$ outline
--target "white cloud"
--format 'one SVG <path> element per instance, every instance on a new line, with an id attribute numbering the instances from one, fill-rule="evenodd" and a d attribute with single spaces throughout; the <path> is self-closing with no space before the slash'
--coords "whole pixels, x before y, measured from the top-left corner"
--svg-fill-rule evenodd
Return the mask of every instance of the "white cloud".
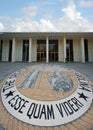
<path id="1" fill-rule="evenodd" d="M 0 23 L 0 30 L 3 31 L 4 29 L 4 27 L 2 23 Z"/>
<path id="2" fill-rule="evenodd" d="M 23 32 L 36 31 L 38 28 L 38 22 L 28 20 L 22 19 L 18 19 L 20 20 L 16 19 L 14 23 L 11 25 L 10 24 L 10 28 L 9 26 L 11 33 L 12 31 L 19 32 Z M 5 29 L 8 31 L 8 28 Z"/>
<path id="3" fill-rule="evenodd" d="M 37 15 L 37 10 L 36 6 L 27 6 L 29 7 L 24 7 L 22 10 L 23 13 L 28 16 L 33 17 Z"/>
<path id="4" fill-rule="evenodd" d="M 55 31 L 56 30 L 55 26 L 50 20 L 42 19 L 41 18 L 39 25 L 39 30 L 43 32 L 46 31 Z"/>
<path id="5" fill-rule="evenodd" d="M 76 9 L 76 7 L 74 3 L 70 3 L 70 5 L 66 8 L 62 9 L 62 11 L 66 14 L 64 15 L 70 19 L 70 20 L 81 19 L 81 16 L 80 11 L 79 13 Z"/>
<path id="6" fill-rule="evenodd" d="M 80 12 L 78 11 L 77 10 L 73 0 L 70 0 L 70 2 L 67 8 L 62 9 L 62 10 L 65 14 L 64 17 L 60 18 L 60 22 L 59 20 L 60 25 L 59 28 L 61 32 L 61 30 L 70 31 L 75 31 L 73 32 L 78 31 L 83 31 L 81 32 L 86 31 L 93 31 L 93 23 L 91 23 L 86 19 L 83 17 L 82 16 Z"/>
<path id="7" fill-rule="evenodd" d="M 93 5 L 93 1 L 92 0 L 88 1 L 82 0 L 80 2 L 81 6 L 88 7 L 92 7 Z"/>
<path id="8" fill-rule="evenodd" d="M 1 23 L 0 24 L 0 31 L 6 31 L 13 32 L 11 31 L 18 32 L 35 32 L 33 31 L 38 32 L 38 31 L 41 32 L 51 32 L 55 31 L 60 32 L 71 32 L 69 31 L 73 32 L 88 31 L 88 32 L 93 31 L 93 23 L 89 22 L 88 20 L 83 17 L 82 16 L 80 12 L 78 11 L 77 10 L 75 5 L 73 1 L 74 0 L 70 0 L 68 7 L 67 7 L 63 9 L 62 8 L 62 12 L 64 12 L 64 16 L 59 18 L 60 19 L 54 20 L 53 18 L 51 19 L 47 18 L 46 20 L 46 18 L 42 18 L 38 21 L 35 20 L 34 17 L 37 16 L 38 12 L 38 10 L 37 8 L 33 6 L 34 7 L 28 6 L 30 7 L 26 7 L 23 9 L 24 15 L 24 16 L 20 18 L 16 18 L 12 19 L 10 16 L 10 18 L 8 17 L 0 18 L 1 19 L 3 19 Z M 3 20 L 8 22 L 7 24 L 3 23 Z"/>
<path id="9" fill-rule="evenodd" d="M 54 25 L 58 28 L 55 30 L 60 31 L 62 31 L 71 32 L 69 31 L 73 32 L 77 32 L 90 31 L 88 32 L 93 31 L 93 23 L 89 22 L 88 20 L 83 17 L 82 16 L 80 12 L 78 11 L 77 10 L 73 0 L 70 0 L 68 7 L 67 7 L 61 10 L 65 13 L 63 14 L 65 14 L 63 18 L 62 16 L 59 20 L 55 21 Z"/>

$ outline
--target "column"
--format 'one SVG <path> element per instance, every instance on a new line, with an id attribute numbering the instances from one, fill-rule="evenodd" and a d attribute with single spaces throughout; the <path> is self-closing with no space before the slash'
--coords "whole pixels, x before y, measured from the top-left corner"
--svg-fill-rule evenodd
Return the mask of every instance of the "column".
<path id="1" fill-rule="evenodd" d="M 32 58 L 31 54 L 32 50 L 31 52 L 32 46 L 32 38 L 29 38 L 29 62 L 32 62 Z"/>
<path id="2" fill-rule="evenodd" d="M 82 63 L 85 63 L 85 56 L 84 43 L 84 38 L 82 36 L 81 41 L 81 59 Z"/>
<path id="3" fill-rule="evenodd" d="M 15 38 L 13 38 L 12 41 L 12 62 L 15 62 L 15 56 L 16 44 Z"/>
<path id="4" fill-rule="evenodd" d="M 48 64 L 49 60 L 49 40 L 47 36 L 46 38 L 46 61 Z"/>
<path id="5" fill-rule="evenodd" d="M 63 40 L 64 50 L 64 64 L 66 61 L 66 57 L 67 59 L 66 52 L 66 38 L 65 36 Z"/>

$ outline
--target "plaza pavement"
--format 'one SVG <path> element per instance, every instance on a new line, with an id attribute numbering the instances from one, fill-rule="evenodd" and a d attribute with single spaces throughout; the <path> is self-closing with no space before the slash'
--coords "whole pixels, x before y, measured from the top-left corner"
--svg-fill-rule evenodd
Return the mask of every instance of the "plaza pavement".
<path id="1" fill-rule="evenodd" d="M 72 69 L 79 72 L 83 74 L 90 80 L 93 82 L 93 63 L 59 63 L 51 62 L 53 63 L 48 63 L 48 64 L 59 65 L 66 68 Z M 0 62 L 0 82 L 2 80 L 7 76 L 13 72 L 17 70 L 21 70 L 19 69 L 24 68 L 28 66 L 39 64 L 47 64 L 45 63 L 41 62 L 43 63 L 34 62 L 36 63 L 29 63 L 23 62 L 25 63 L 21 62 L 12 63 L 8 62 Z"/>
<path id="2" fill-rule="evenodd" d="M 34 130 L 60 130 L 58 129 L 63 130 L 79 130 L 77 129 L 83 130 L 87 129 L 88 130 L 93 130 L 93 102 L 91 106 L 91 107 L 87 113 L 79 119 L 74 122 L 71 123 L 58 128 L 58 127 L 54 129 L 50 128 L 46 129 L 48 128 L 42 128 L 44 127 L 38 128 L 40 127 L 34 127 L 30 125 L 28 125 L 19 121 L 11 116 L 7 113 L 0 100 L 0 110 L 2 117 L 0 117 L 1 121 L 0 128 L 0 130 L 31 130 L 29 129 Z M 66 68 L 71 69 L 72 69 L 79 72 L 83 74 L 93 83 L 93 63 L 55 63 L 51 62 L 53 63 L 48 63 L 48 64 L 59 65 Z M 6 62 L 0 62 L 0 81 L 1 83 L 3 79 L 7 76 L 13 72 L 17 70 L 21 70 L 19 69 L 24 68 L 28 66 L 40 64 L 41 66 L 41 64 L 45 64 L 47 63 L 27 63 L 23 62 L 25 63 L 18 62 L 14 63 Z M 6 129 L 3 129 L 3 125 L 4 127 Z M 5 122 L 6 117 L 7 119 Z M 8 124 L 8 121 L 10 122 Z M 12 127 L 15 126 L 14 128 Z M 11 122 L 11 121 L 12 121 L 12 124 Z M 9 120 L 12 120 L 10 121 Z"/>

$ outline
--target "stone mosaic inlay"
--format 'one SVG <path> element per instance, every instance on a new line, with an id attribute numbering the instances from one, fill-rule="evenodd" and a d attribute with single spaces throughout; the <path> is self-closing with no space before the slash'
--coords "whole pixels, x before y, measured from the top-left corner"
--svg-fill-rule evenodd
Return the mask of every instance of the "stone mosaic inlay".
<path id="1" fill-rule="evenodd" d="M 19 70 L 11 74 L 5 82 L 2 88 L 1 93 L 1 97 L 3 104 L 9 113 L 18 119 L 29 124 L 40 126 L 56 126 L 68 123 L 69 122 L 73 121 L 83 115 L 90 107 L 92 102 L 93 96 L 91 85 L 84 75 L 80 73 L 73 70 L 66 69 L 59 65 L 58 65 L 39 64 L 41 65 L 33 65 L 29 67 Z"/>

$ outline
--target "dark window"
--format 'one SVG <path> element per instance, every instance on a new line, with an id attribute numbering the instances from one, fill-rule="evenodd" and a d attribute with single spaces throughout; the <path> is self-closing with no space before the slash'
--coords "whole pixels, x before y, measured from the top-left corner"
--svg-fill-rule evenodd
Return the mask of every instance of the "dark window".
<path id="1" fill-rule="evenodd" d="M 86 39 L 84 39 L 84 44 L 85 56 L 85 61 L 88 62 L 88 40 Z"/>
<path id="2" fill-rule="evenodd" d="M 9 54 L 8 61 L 12 61 L 12 40 L 9 40 Z"/>
<path id="3" fill-rule="evenodd" d="M 3 40 L 1 40 L 0 45 L 0 61 L 2 61 L 2 52 Z"/>
<path id="4" fill-rule="evenodd" d="M 28 61 L 29 57 L 29 40 L 23 40 L 23 58 L 22 56 L 23 61 Z"/>

